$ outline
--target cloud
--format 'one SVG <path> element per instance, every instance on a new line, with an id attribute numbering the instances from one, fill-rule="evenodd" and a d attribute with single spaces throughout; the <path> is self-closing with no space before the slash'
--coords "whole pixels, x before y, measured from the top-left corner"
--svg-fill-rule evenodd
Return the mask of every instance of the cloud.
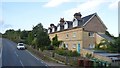
<path id="1" fill-rule="evenodd" d="M 79 13 L 79 10 L 82 14 L 84 14 L 82 13 L 87 14 L 91 12 L 93 13 L 93 9 L 94 10 L 100 6 L 102 4 L 108 1 L 102 0 L 88 0 L 85 2 L 79 2 L 79 5 L 78 5 L 74 8 L 69 9 L 65 11 L 64 10 L 65 15 L 66 15 L 69 17 L 74 14 L 74 12 L 75 14 L 77 10 Z M 69 14 L 70 16 L 68 16 Z"/>
<path id="2" fill-rule="evenodd" d="M 110 9 L 114 9 L 118 8 L 118 4 L 120 0 L 115 0 L 117 1 L 112 1 L 112 2 L 109 6 Z"/>
<path id="3" fill-rule="evenodd" d="M 3 2 L 47 2 L 49 0 L 0 0 Z"/>
<path id="4" fill-rule="evenodd" d="M 51 0 L 45 4 L 44 7 L 55 7 L 60 5 L 64 3 L 65 2 L 70 2 L 70 0 Z"/>

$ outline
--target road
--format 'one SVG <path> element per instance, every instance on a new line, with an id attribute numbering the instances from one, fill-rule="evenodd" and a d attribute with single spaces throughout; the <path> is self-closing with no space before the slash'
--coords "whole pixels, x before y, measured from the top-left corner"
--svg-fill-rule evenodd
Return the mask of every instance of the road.
<path id="1" fill-rule="evenodd" d="M 2 67 L 2 38 L 0 38 L 0 67 Z"/>
<path id="2" fill-rule="evenodd" d="M 49 68 L 48 67 L 46 64 L 47 63 L 43 63 L 45 62 L 43 61 L 32 54 L 27 50 L 19 50 L 16 48 L 17 44 L 11 41 L 6 39 L 2 39 L 2 66 L 3 68 L 7 66 L 7 67 L 11 67 L 9 66 L 14 67 L 19 67 L 26 68 L 27 67 L 28 68 L 33 67 L 31 68 L 36 67 L 38 68 L 39 67 Z"/>

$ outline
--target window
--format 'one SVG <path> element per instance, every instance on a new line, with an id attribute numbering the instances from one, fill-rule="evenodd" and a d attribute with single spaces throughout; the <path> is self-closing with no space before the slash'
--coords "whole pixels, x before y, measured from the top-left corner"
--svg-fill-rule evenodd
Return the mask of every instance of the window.
<path id="1" fill-rule="evenodd" d="M 76 48 L 76 44 L 73 44 L 72 48 L 75 49 Z"/>
<path id="2" fill-rule="evenodd" d="M 68 48 L 68 44 L 66 44 L 65 47 Z"/>
<path id="3" fill-rule="evenodd" d="M 67 39 L 69 36 L 67 32 L 66 37 Z"/>
<path id="4" fill-rule="evenodd" d="M 95 44 L 89 44 L 89 48 L 95 48 Z"/>
<path id="5" fill-rule="evenodd" d="M 74 18 L 73 21 L 73 27 L 76 27 L 78 23 L 78 22 L 76 18 Z"/>
<path id="6" fill-rule="evenodd" d="M 73 37 L 76 37 L 76 32 L 73 32 Z"/>
<path id="7" fill-rule="evenodd" d="M 89 36 L 92 37 L 94 37 L 94 33 L 93 32 L 89 32 Z"/>

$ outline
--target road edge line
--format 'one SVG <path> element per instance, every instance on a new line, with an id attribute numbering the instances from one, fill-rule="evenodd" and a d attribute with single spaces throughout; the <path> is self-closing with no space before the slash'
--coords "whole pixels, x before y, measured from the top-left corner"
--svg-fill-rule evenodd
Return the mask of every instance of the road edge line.
<path id="1" fill-rule="evenodd" d="M 38 58 L 32 54 L 32 53 L 27 50 L 26 51 L 36 59 L 39 60 L 39 58 Z"/>
<path id="2" fill-rule="evenodd" d="M 36 59 L 40 61 L 41 61 L 42 64 L 46 64 L 44 65 L 48 67 L 48 64 L 43 61 L 42 59 L 38 58 L 32 54 L 32 53 L 27 50 L 26 51 L 30 54 Z"/>

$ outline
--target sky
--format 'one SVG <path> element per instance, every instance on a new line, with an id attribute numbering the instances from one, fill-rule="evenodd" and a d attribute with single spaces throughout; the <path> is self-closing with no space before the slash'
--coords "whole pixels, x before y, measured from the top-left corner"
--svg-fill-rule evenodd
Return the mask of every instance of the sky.
<path id="1" fill-rule="evenodd" d="M 3 33 L 7 30 L 10 29 L 19 30 L 17 29 L 26 30 L 32 30 L 32 27 L 37 25 L 39 23 L 43 23 L 41 24 L 45 27 L 43 28 L 48 28 L 50 25 L 52 23 L 56 25 L 59 23 L 60 18 L 63 18 L 63 16 L 66 21 L 72 21 L 73 19 L 73 14 L 77 12 L 81 12 L 82 16 L 82 17 L 95 13 L 97 13 L 100 18 L 106 26 L 109 29 L 107 29 L 110 33 L 111 34 L 115 36 L 118 36 L 118 3 L 120 0 L 16 0 L 1 0 L 0 3 L 0 32 Z"/>

